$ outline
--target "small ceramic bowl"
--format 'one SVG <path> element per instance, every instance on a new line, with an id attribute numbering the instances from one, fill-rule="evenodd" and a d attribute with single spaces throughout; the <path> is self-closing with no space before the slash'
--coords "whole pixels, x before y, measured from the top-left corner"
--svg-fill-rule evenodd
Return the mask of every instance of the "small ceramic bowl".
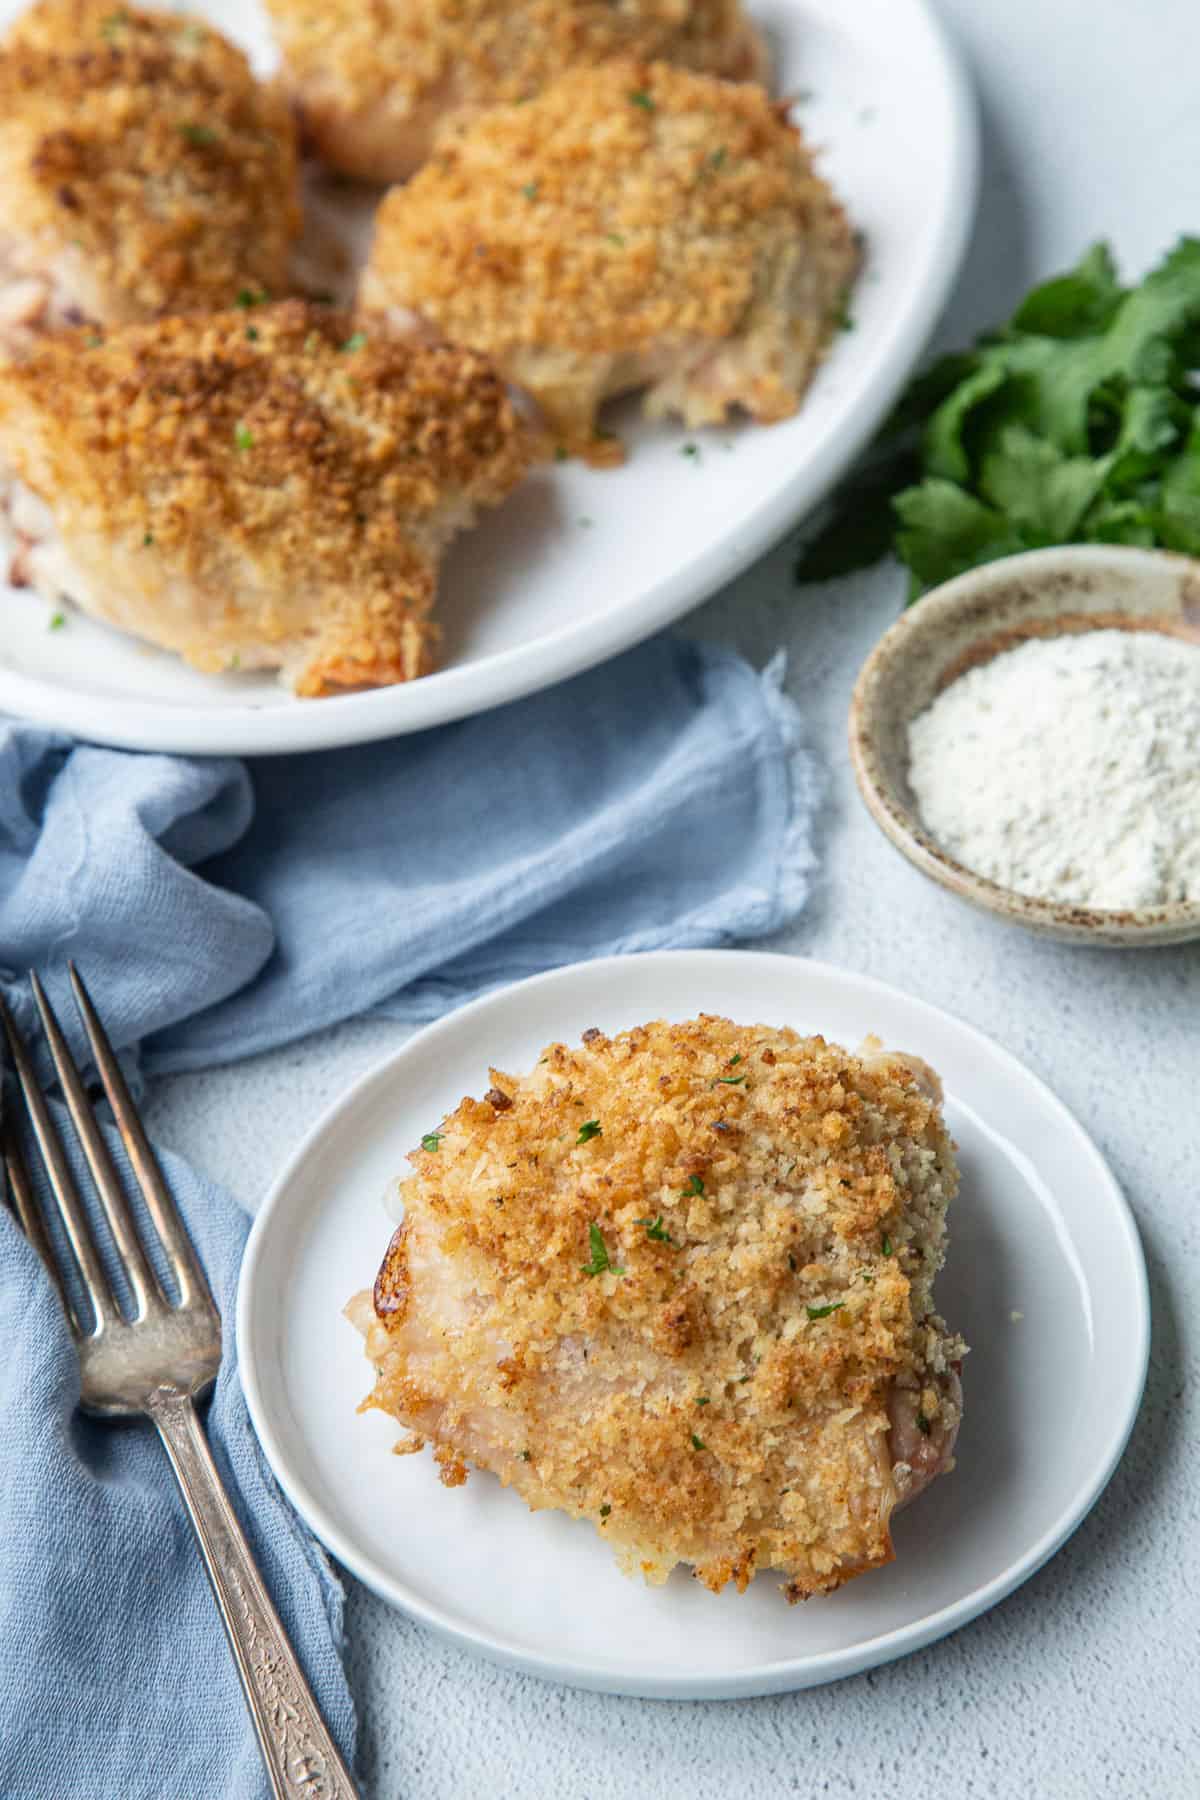
<path id="1" fill-rule="evenodd" d="M 922 826 L 908 781 L 907 726 L 948 684 L 970 668 L 1030 638 L 1105 627 L 1162 631 L 1200 643 L 1200 562 L 1163 552 L 1104 546 L 1072 546 L 1032 552 L 984 565 L 930 592 L 887 632 L 861 670 L 852 701 L 849 726 L 851 759 L 863 799 L 880 828 L 918 869 L 970 903 L 1036 932 L 1070 942 L 1119 947 L 1175 944 L 1200 938 L 1200 903 L 1182 902 L 1144 909 L 1098 910 L 1024 896 L 977 875 L 942 851 Z"/>

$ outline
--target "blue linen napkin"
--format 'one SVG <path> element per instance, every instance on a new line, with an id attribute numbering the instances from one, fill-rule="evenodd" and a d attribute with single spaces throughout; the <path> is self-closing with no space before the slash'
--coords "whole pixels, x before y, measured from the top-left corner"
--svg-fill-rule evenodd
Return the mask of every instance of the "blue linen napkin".
<path id="1" fill-rule="evenodd" d="M 487 988 L 557 964 L 616 952 L 731 943 L 778 930 L 804 906 L 815 865 L 811 834 L 821 784 L 782 686 L 782 659 L 761 675 L 723 649 L 663 637 L 565 685 L 481 717 L 382 745 L 250 763 L 137 754 L 82 745 L 33 725 L 0 724 L 0 985 L 23 1023 L 34 1030 L 25 971 L 38 968 L 83 1059 L 63 972 L 68 957 L 80 963 L 110 1032 L 134 1075 L 229 1062 L 370 1009 L 407 1019 L 428 1018 Z M 0 1386 L 0 1795 L 33 1799 L 265 1797 L 267 1790 L 224 1641 L 164 1456 L 148 1428 L 100 1426 L 75 1416 L 76 1358 L 50 1286 L 12 1221 L 0 1209 L 0 1299 L 7 1333 Z M 216 1454 L 335 1735 L 351 1751 L 354 1715 L 341 1666 L 341 1587 L 266 1472 L 242 1403 L 230 1326 L 246 1218 L 233 1202 L 176 1159 L 164 1160 L 226 1319 L 225 1360 L 208 1422 Z"/>

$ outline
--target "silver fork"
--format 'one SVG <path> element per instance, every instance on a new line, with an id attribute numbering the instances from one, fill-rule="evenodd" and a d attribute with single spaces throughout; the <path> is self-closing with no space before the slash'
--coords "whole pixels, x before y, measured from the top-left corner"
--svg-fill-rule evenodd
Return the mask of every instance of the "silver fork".
<path id="1" fill-rule="evenodd" d="M 65 1100 L 87 1162 L 133 1303 L 126 1317 L 107 1277 L 69 1163 L 21 1035 L 1 997 L 0 1012 L 36 1142 L 93 1317 L 85 1322 L 69 1298 L 69 1285 L 57 1265 L 13 1124 L 5 1132 L 4 1159 L 18 1220 L 57 1284 L 79 1351 L 83 1410 L 112 1419 L 145 1414 L 157 1428 L 170 1460 L 195 1531 L 237 1667 L 276 1800 L 354 1800 L 356 1789 L 320 1712 L 262 1580 L 213 1461 L 197 1408 L 215 1381 L 220 1359 L 220 1318 L 205 1277 L 145 1133 L 111 1046 L 74 964 L 69 967 L 74 995 L 101 1080 L 179 1297 L 173 1302 L 158 1281 L 61 1028 L 35 974 L 32 988 Z"/>

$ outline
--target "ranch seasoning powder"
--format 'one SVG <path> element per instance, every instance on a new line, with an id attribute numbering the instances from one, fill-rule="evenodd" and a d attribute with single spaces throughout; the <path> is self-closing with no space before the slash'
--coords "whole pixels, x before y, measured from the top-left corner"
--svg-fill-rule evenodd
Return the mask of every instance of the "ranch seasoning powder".
<path id="1" fill-rule="evenodd" d="M 941 848 L 969 869 L 1023 895 L 1099 909 L 1139 908 L 1200 899 L 1200 645 L 1152 631 L 1101 629 L 1029 641 L 971 670 L 949 685 L 909 727 L 910 783 L 922 820 Z"/>

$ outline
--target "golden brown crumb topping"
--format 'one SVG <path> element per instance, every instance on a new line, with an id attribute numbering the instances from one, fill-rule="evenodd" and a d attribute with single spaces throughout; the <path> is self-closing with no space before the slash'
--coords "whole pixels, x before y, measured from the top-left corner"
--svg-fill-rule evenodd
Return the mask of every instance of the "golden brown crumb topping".
<path id="1" fill-rule="evenodd" d="M 44 0 L 20 18 L 0 46 L 0 163 L 7 199 L 5 227 L 14 235 L 42 239 L 47 257 L 57 251 L 85 260 L 106 320 L 116 323 L 177 311 L 228 306 L 246 284 L 276 295 L 286 290 L 287 249 L 299 229 L 295 132 L 287 103 L 277 91 L 257 83 L 243 54 L 208 24 L 176 14 L 150 12 L 104 0 Z"/>
<path id="2" fill-rule="evenodd" d="M 750 73 L 746 23 L 738 0 L 564 0 L 388 0 L 366 7 L 358 0 L 326 0 L 320 7 L 307 0 L 266 0 L 289 72 L 302 85 L 309 80 L 335 83 L 345 90 L 348 102 L 363 107 L 377 100 L 414 106 L 426 96 L 450 89 L 460 103 L 479 105 L 527 99 L 565 69 L 622 55 L 669 59 L 718 74 Z"/>
<path id="3" fill-rule="evenodd" d="M 462 1480 L 467 1461 L 493 1469 L 531 1503 L 592 1518 L 631 1565 L 658 1579 L 683 1559 L 714 1589 L 770 1566 L 786 1572 L 792 1596 L 827 1588 L 891 1556 L 888 1519 L 896 1498 L 888 1449 L 889 1402 L 897 1387 L 919 1394 L 924 1430 L 934 1427 L 948 1361 L 962 1352 L 933 1311 L 932 1282 L 943 1255 L 945 1209 L 958 1184 L 953 1150 L 936 1103 L 901 1057 L 852 1055 L 822 1039 L 708 1016 L 687 1024 L 654 1023 L 611 1038 L 589 1031 L 579 1049 L 553 1043 L 528 1077 L 492 1070 L 493 1094 L 464 1102 L 411 1156 L 416 1172 L 401 1188 L 407 1214 L 380 1272 L 367 1348 L 379 1375 L 371 1402 L 435 1444 L 444 1479 Z"/>
<path id="4" fill-rule="evenodd" d="M 257 596 L 253 624 L 261 641 L 274 642 L 294 630 L 294 608 L 306 594 L 323 618 L 330 649 L 300 691 L 313 693 L 330 684 L 400 678 L 428 666 L 429 629 L 409 630 L 429 612 L 440 545 L 476 504 L 498 502 L 514 487 L 530 461 L 531 445 L 501 382 L 483 359 L 467 351 L 398 343 L 360 331 L 348 315 L 289 301 L 102 333 L 84 329 L 44 343 L 24 365 L 0 368 L 0 449 L 11 470 L 51 507 L 66 549 L 80 562 L 122 563 L 126 583 L 165 597 L 182 582 L 211 597 L 216 619 L 233 620 L 239 596 Z"/>
<path id="5" fill-rule="evenodd" d="M 657 343 L 725 339 L 739 330 L 757 293 L 771 284 L 763 264 L 812 232 L 835 238 L 845 278 L 853 267 L 850 227 L 813 167 L 802 138 L 761 90 L 751 85 L 725 83 L 665 65 L 625 62 L 569 73 L 529 104 L 495 109 L 447 138 L 412 182 L 389 193 L 380 209 L 371 261 L 372 294 L 427 316 L 447 336 L 505 360 L 518 349 L 551 346 L 572 352 L 617 353 Z"/>

